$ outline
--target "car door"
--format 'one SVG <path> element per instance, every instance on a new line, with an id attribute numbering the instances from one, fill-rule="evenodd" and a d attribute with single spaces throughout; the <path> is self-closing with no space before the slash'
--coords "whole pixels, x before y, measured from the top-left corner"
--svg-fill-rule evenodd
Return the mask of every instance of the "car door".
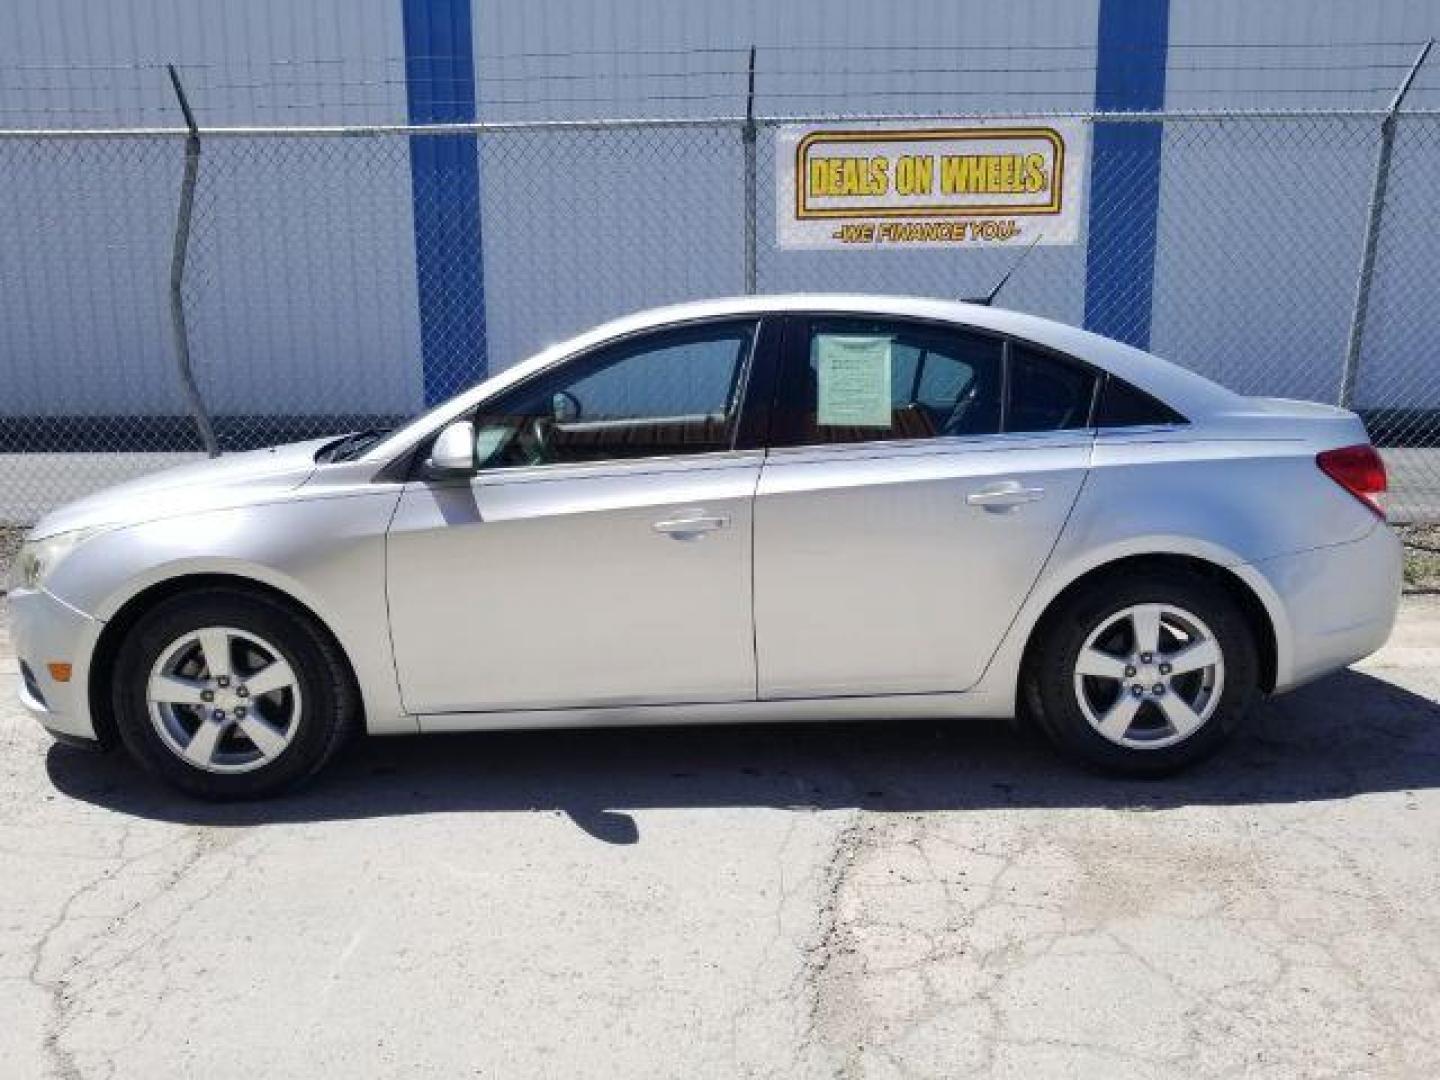
<path id="1" fill-rule="evenodd" d="M 411 481 L 405 486 L 387 542 L 387 586 L 398 679 L 407 710 L 415 714 L 663 703 L 753 700 L 755 693 L 751 583 L 751 513 L 763 452 L 738 446 L 742 401 L 761 333 L 757 319 L 731 319 L 671 327 L 606 344 L 482 403 L 474 412 L 477 471 L 472 479 Z"/>
<path id="2" fill-rule="evenodd" d="M 905 320 L 818 315 L 795 317 L 787 331 L 770 447 L 755 503 L 755 615 L 759 692 L 762 699 L 962 691 L 977 681 L 1048 557 L 1081 488 L 1094 439 L 1089 427 L 1097 376 L 1088 368 L 1003 340 L 950 325 Z"/>

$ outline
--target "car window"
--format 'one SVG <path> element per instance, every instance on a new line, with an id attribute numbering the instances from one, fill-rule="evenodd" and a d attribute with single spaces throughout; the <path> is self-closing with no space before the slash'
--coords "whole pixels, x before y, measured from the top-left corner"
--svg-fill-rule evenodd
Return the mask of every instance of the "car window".
<path id="1" fill-rule="evenodd" d="M 1182 416 L 1165 404 L 1111 374 L 1107 379 L 1102 391 L 1095 426 L 1103 428 L 1173 424 L 1186 422 Z"/>
<path id="2" fill-rule="evenodd" d="M 791 364 L 784 378 L 773 440 L 776 445 L 807 445 L 991 434 L 999 431 L 1002 346 L 997 340 L 957 330 L 900 321 L 847 318 L 819 318 L 808 321 L 804 363 Z"/>
<path id="3" fill-rule="evenodd" d="M 739 332 L 717 337 L 675 342 L 630 353 L 622 362 L 611 363 L 570 382 L 564 389 L 580 403 L 583 417 L 593 420 L 627 420 L 663 417 L 693 417 L 725 414 L 730 404 L 729 398 L 741 350 L 747 339 Z"/>
<path id="4" fill-rule="evenodd" d="M 474 416 L 477 462 L 482 469 L 629 459 L 728 450 L 733 444 L 744 371 L 754 337 L 753 319 L 668 329 L 615 344 L 566 362 L 562 367 L 478 407 Z"/>
<path id="5" fill-rule="evenodd" d="M 1088 427 L 1096 376 L 1088 369 L 1044 355 L 1022 346 L 1012 346 L 1008 384 L 1008 400 L 1004 427 L 1007 432 L 1040 432 Z"/>

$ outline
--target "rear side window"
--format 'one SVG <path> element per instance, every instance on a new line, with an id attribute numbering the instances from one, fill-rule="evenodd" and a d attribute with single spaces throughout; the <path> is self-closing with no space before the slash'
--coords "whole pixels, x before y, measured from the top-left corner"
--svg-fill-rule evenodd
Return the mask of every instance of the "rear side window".
<path id="1" fill-rule="evenodd" d="M 1163 403 L 1114 376 L 1110 376 L 1105 381 L 1097 411 L 1096 426 L 1101 428 L 1157 425 L 1185 423 L 1185 418 Z"/>
<path id="2" fill-rule="evenodd" d="M 1002 393 L 1003 347 L 998 340 L 970 333 L 917 323 L 837 317 L 810 320 L 802 360 L 787 368 L 774 445 L 815 445 L 994 434 L 999 431 Z"/>
<path id="3" fill-rule="evenodd" d="M 1182 416 L 1149 395 L 1081 361 L 1024 342 L 937 323 L 901 319 L 814 315 L 794 320 L 800 336 L 787 344 L 771 432 L 771 446 L 817 445 L 1084 430 L 1103 427 L 1185 423 Z"/>
<path id="4" fill-rule="evenodd" d="M 1021 346 L 1013 346 L 1011 353 L 1007 409 L 1004 427 L 1007 432 L 1040 432 L 1089 427 L 1096 377 L 1090 370 L 1043 355 Z"/>

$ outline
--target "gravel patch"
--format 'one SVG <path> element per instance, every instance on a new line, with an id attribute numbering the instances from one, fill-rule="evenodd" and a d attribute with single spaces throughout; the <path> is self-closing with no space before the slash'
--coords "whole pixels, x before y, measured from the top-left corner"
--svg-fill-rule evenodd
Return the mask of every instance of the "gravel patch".
<path id="1" fill-rule="evenodd" d="M 1440 592 L 1440 525 L 1396 526 L 1405 546 L 1404 588 L 1407 593 L 1429 593 Z"/>
<path id="2" fill-rule="evenodd" d="M 0 525 L 0 594 L 3 594 L 11 563 L 27 530 L 23 527 L 4 525 Z"/>

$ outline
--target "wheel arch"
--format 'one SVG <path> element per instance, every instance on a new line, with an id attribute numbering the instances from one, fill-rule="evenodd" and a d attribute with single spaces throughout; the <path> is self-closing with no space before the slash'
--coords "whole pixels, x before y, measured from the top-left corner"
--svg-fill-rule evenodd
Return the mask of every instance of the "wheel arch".
<path id="1" fill-rule="evenodd" d="M 359 692 L 358 678 L 348 651 L 324 618 L 310 605 L 278 586 L 239 574 L 213 571 L 173 576 L 151 583 L 125 599 L 105 622 L 91 654 L 86 691 L 92 726 L 102 746 L 111 747 L 119 740 L 109 694 L 121 642 L 143 616 L 168 599 L 189 592 L 210 589 L 225 589 L 258 595 L 276 602 L 313 624 L 334 646 L 356 691 L 355 698 L 362 713 L 360 721 L 363 730 L 364 695 Z"/>
<path id="2" fill-rule="evenodd" d="M 1016 702 L 1025 701 L 1024 684 L 1036 650 L 1050 627 L 1076 592 L 1105 577 L 1128 575 L 1150 569 L 1178 569 L 1207 578 L 1233 598 L 1253 631 L 1259 656 L 1261 687 L 1266 693 L 1273 691 L 1281 674 L 1280 639 L 1274 611 L 1262 596 L 1255 576 L 1244 573 L 1245 567 L 1231 566 L 1199 555 L 1169 551 L 1139 553 L 1121 556 L 1091 567 L 1073 577 L 1048 599 L 1039 615 L 1029 627 L 1017 672 Z"/>

